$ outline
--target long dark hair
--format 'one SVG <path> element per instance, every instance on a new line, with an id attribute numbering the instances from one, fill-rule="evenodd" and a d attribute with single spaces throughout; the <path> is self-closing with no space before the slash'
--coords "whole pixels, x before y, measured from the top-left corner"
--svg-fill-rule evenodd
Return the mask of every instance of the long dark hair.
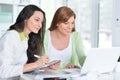
<path id="1" fill-rule="evenodd" d="M 43 20 L 42 26 L 38 33 L 37 34 L 33 33 L 30 33 L 29 35 L 28 46 L 27 53 L 28 59 L 27 63 L 29 63 L 33 62 L 37 60 L 34 56 L 34 54 L 38 54 L 42 53 L 44 49 L 43 45 L 44 33 L 45 33 L 46 21 L 45 12 L 41 9 L 38 7 L 34 5 L 29 5 L 25 6 L 18 16 L 16 20 L 15 24 L 11 25 L 9 29 L 10 30 L 15 30 L 19 32 L 22 32 L 24 28 L 25 24 L 25 20 L 29 19 L 34 13 L 35 11 L 39 11 L 43 13 L 44 17 L 44 22 Z"/>
<path id="2" fill-rule="evenodd" d="M 28 42 L 28 47 L 27 51 L 28 59 L 27 63 L 35 62 L 37 59 L 38 58 L 34 57 L 34 54 L 40 55 L 44 50 L 43 44 L 44 36 L 46 25 L 46 21 L 45 12 L 43 10 L 39 9 L 40 12 L 41 10 L 42 14 L 43 12 L 44 18 L 41 29 L 39 31 L 37 34 L 33 33 L 31 33 L 29 34 L 29 38 L 30 38 Z M 34 10 L 35 10 L 35 9 L 34 8 Z"/>

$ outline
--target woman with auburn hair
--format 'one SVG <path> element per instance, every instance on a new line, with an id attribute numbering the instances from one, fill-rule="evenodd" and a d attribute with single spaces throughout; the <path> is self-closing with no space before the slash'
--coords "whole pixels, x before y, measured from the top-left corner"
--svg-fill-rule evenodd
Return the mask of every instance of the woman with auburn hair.
<path id="1" fill-rule="evenodd" d="M 75 20 L 76 16 L 72 9 L 68 7 L 64 6 L 63 6 L 59 8 L 58 8 L 54 15 L 51 25 L 49 29 L 49 30 L 46 31 L 44 41 L 45 53 L 49 56 L 49 60 L 61 60 L 61 62 L 57 64 L 50 67 L 50 68 L 54 69 L 58 69 L 59 67 L 62 68 L 77 68 L 75 67 L 79 68 L 81 64 L 81 66 L 82 66 L 86 57 L 85 53 L 84 52 L 82 41 L 81 37 L 79 33 L 75 31 Z"/>

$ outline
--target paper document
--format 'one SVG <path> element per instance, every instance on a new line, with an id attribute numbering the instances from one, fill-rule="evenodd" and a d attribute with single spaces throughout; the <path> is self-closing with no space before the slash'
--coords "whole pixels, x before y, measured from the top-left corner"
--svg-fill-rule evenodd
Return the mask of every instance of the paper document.
<path id="1" fill-rule="evenodd" d="M 41 66 L 38 68 L 36 69 L 41 69 L 49 67 L 55 64 L 60 62 L 60 60 L 54 60 L 52 61 L 47 64 L 43 66 Z"/>

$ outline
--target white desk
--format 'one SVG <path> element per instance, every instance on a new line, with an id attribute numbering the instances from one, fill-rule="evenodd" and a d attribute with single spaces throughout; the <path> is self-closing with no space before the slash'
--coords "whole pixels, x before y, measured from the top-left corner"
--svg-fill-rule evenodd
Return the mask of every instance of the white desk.
<path id="1" fill-rule="evenodd" d="M 53 77 L 59 77 L 66 78 L 68 80 L 80 80 L 80 79 L 79 75 L 80 71 L 79 69 L 73 69 L 69 70 L 67 69 L 63 69 L 65 70 L 52 71 L 44 72 L 40 72 L 32 73 L 24 74 L 21 79 L 22 80 L 43 80 L 44 78 Z M 100 74 L 97 79 L 98 80 L 120 80 L 120 72 L 115 72 L 117 73 L 110 73 L 106 74 L 108 73 L 104 74 Z M 84 78 L 83 80 L 85 80 Z"/>
<path id="2" fill-rule="evenodd" d="M 54 70 L 50 70 L 46 72 L 38 72 L 40 71 L 31 73 L 24 74 L 21 78 L 21 80 L 43 80 L 45 78 L 53 77 L 57 77 L 66 78 L 67 80 L 71 80 L 71 76 L 74 75 L 79 75 L 80 71 L 79 69 L 65 69 L 61 70 L 56 70 L 58 71 Z"/>

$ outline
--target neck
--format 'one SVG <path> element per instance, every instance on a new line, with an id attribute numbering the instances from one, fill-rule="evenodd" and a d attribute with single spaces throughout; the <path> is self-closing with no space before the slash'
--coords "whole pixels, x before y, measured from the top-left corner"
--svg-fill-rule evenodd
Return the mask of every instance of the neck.
<path id="1" fill-rule="evenodd" d="M 28 36 L 30 33 L 28 29 L 24 28 L 23 32 L 25 36 Z"/>
<path id="2" fill-rule="evenodd" d="M 63 38 L 67 38 L 71 35 L 66 35 L 62 33 L 58 30 L 54 30 L 55 36 L 60 39 Z"/>

